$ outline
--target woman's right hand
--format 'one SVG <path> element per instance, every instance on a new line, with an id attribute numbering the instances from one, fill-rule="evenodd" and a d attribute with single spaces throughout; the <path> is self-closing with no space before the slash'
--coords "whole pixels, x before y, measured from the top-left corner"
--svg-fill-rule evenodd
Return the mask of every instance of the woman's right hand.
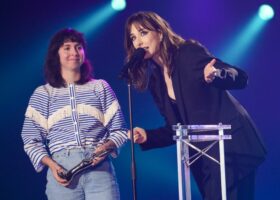
<path id="1" fill-rule="evenodd" d="M 42 163 L 48 166 L 52 172 L 53 175 L 57 182 L 61 184 L 62 186 L 66 186 L 70 184 L 69 183 L 68 181 L 64 179 L 59 177 L 58 174 L 59 173 L 64 171 L 64 169 L 52 159 L 50 157 L 46 156 L 44 158 L 43 156 Z"/>
<path id="2" fill-rule="evenodd" d="M 217 70 L 214 65 L 216 63 L 216 59 L 213 59 L 205 66 L 204 71 L 204 80 L 208 83 L 214 82 L 212 81 L 215 79 L 217 72 Z"/>
<path id="3" fill-rule="evenodd" d="M 133 130 L 134 142 L 138 144 L 141 144 L 146 142 L 147 140 L 147 135 L 146 131 L 142 128 L 138 127 L 135 127 Z M 128 133 L 128 137 L 131 141 L 131 134 L 129 130 Z"/>

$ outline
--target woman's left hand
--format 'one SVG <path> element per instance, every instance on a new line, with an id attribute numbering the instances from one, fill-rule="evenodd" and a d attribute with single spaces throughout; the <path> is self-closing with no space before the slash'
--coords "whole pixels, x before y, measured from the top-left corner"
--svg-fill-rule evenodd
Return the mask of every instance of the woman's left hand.
<path id="1" fill-rule="evenodd" d="M 204 79 L 207 83 L 211 83 L 215 78 L 216 76 L 217 70 L 214 66 L 215 62 L 216 64 L 216 59 L 213 59 L 205 66 L 204 71 Z"/>
<path id="2" fill-rule="evenodd" d="M 112 149 L 116 148 L 116 147 L 115 143 L 111 140 L 108 140 L 107 142 L 100 146 L 95 149 L 94 154 L 98 155 L 101 154 L 106 151 Z M 94 166 L 98 164 L 106 158 L 108 154 L 103 155 L 105 156 L 95 156 L 95 159 L 94 157 L 92 165 Z"/>

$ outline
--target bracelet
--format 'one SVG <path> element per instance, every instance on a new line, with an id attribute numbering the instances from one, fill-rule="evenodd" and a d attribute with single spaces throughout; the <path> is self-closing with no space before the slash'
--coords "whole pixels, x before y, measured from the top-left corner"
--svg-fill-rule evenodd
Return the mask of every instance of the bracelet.
<path id="1" fill-rule="evenodd" d="M 215 75 L 215 77 L 218 77 L 222 79 L 225 79 L 227 75 L 227 71 L 224 69 L 217 69 Z"/>

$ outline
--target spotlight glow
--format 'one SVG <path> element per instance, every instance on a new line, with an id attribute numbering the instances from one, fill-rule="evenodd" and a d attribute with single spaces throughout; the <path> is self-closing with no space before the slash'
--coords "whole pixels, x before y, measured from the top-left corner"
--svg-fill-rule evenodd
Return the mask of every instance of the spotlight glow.
<path id="1" fill-rule="evenodd" d="M 258 13 L 260 18 L 264 20 L 269 20 L 273 18 L 274 16 L 274 12 L 273 8 L 270 5 L 266 4 L 262 4 L 264 5 L 261 5 L 259 9 L 259 13 Z"/>
<path id="2" fill-rule="evenodd" d="M 121 10 L 125 9 L 126 5 L 126 1 L 124 0 L 112 0 L 111 3 L 112 8 L 118 11 L 122 11 Z"/>
<path id="3" fill-rule="evenodd" d="M 264 28 L 268 21 L 266 20 L 261 19 L 258 12 L 256 12 L 256 14 L 248 21 L 244 27 L 240 27 L 238 32 L 237 32 L 233 38 L 229 38 L 228 45 L 225 49 L 222 50 L 219 56 L 220 57 L 224 60 L 231 63 L 235 63 L 239 65 L 240 63 L 245 61 L 245 57 L 250 53 L 250 49 L 256 41 L 261 32 Z"/>
<path id="4" fill-rule="evenodd" d="M 74 25 L 73 27 L 81 32 L 83 32 L 85 35 L 87 37 L 100 31 L 106 22 L 116 13 L 118 13 L 114 10 L 113 10 L 109 2 L 101 7 L 92 11 L 92 13 L 90 13 L 82 19 L 79 19 L 78 23 L 75 27 Z"/>

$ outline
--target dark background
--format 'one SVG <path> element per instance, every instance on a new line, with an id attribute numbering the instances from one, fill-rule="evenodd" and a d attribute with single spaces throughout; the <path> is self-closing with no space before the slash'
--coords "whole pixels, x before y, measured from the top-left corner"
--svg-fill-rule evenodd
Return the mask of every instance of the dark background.
<path id="1" fill-rule="evenodd" d="M 95 68 L 95 77 L 107 80 L 114 90 L 120 102 L 128 123 L 127 94 L 127 88 L 125 83 L 118 80 L 117 76 L 124 62 L 125 53 L 123 46 L 124 25 L 126 18 L 134 12 L 141 10 L 148 10 L 155 11 L 168 21 L 176 32 L 185 38 L 194 38 L 200 41 L 216 56 L 222 56 L 225 50 L 238 34 L 243 30 L 262 3 L 269 3 L 275 8 L 275 17 L 265 25 L 257 35 L 254 41 L 242 55 L 242 59 L 230 60 L 232 64 L 240 66 L 248 73 L 250 80 L 247 89 L 232 92 L 244 106 L 252 116 L 261 132 L 268 151 L 267 159 L 258 170 L 256 189 L 256 199 L 276 199 L 279 195 L 280 165 L 279 146 L 280 135 L 279 128 L 280 121 L 279 66 L 280 5 L 278 1 L 248 0 L 244 1 L 228 0 L 171 0 L 128 0 L 126 9 L 115 14 L 93 33 L 87 35 L 89 57 Z M 44 194 L 45 186 L 45 170 L 41 173 L 36 173 L 24 151 L 20 134 L 25 112 L 30 95 L 38 85 L 44 84 L 42 67 L 49 39 L 58 30 L 65 27 L 73 27 L 83 22 L 89 14 L 95 12 L 110 1 L 92 0 L 64 0 L 56 1 L 52 0 L 44 1 L 27 0 L 23 1 L 8 0 L 1 2 L 0 23 L 0 51 L 1 61 L 0 85 L 1 127 L 0 136 L 1 158 L 0 199 L 8 199 L 39 200 L 46 199 Z M 178 199 L 177 180 L 176 150 L 174 146 L 161 149 L 143 152 L 136 145 L 137 180 L 138 198 L 147 200 L 168 199 Z M 134 125 L 150 128 L 159 126 L 163 121 L 155 107 L 148 92 L 140 93 L 134 92 Z M 122 150 L 120 157 L 114 161 L 120 186 L 122 200 L 132 199 L 131 173 L 130 166 L 130 147 L 129 142 Z M 201 199 L 194 182 L 192 183 L 193 199 Z"/>

